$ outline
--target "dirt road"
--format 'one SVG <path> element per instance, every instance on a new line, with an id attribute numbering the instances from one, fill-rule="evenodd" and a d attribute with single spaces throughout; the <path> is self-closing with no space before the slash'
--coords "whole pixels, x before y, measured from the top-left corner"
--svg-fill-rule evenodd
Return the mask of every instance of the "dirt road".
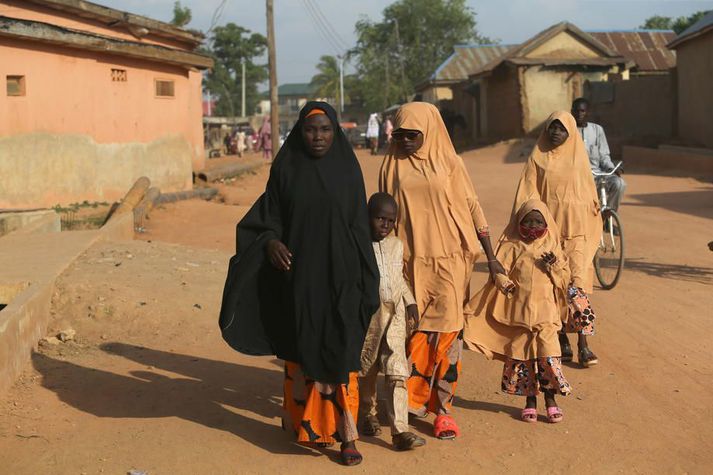
<path id="1" fill-rule="evenodd" d="M 224 191 L 225 201 L 239 206 L 193 201 L 174 204 L 155 212 L 141 241 L 94 246 L 61 277 L 54 300 L 52 331 L 70 326 L 77 331 L 77 341 L 41 347 L 21 378 L 0 401 L 0 474 L 123 474 L 133 468 L 150 474 L 313 473 L 711 473 L 713 441 L 713 323 L 713 254 L 705 245 L 713 239 L 713 185 L 695 179 L 626 174 L 629 189 L 621 211 L 626 229 L 628 264 L 619 286 L 613 291 L 596 291 L 592 299 L 599 316 L 598 334 L 590 340 L 602 363 L 593 369 L 565 368 L 574 393 L 560 400 L 566 418 L 560 425 L 526 424 L 515 419 L 523 400 L 499 394 L 500 365 L 467 352 L 454 412 L 464 435 L 453 443 L 434 440 L 428 421 L 415 421 L 415 429 L 428 437 L 427 447 L 406 454 L 391 451 L 388 434 L 359 442 L 366 461 L 354 469 L 336 465 L 335 450 L 326 455 L 294 445 L 280 427 L 282 367 L 276 359 L 246 357 L 230 350 L 219 337 L 217 315 L 227 261 L 233 250 L 235 222 L 264 187 L 264 171 L 237 181 Z M 500 145 L 464 155 L 484 209 L 496 236 L 507 221 L 523 159 L 518 149 Z M 379 160 L 360 155 L 368 188 L 374 192 Z M 475 286 L 484 281 L 482 269 L 475 274 Z"/>

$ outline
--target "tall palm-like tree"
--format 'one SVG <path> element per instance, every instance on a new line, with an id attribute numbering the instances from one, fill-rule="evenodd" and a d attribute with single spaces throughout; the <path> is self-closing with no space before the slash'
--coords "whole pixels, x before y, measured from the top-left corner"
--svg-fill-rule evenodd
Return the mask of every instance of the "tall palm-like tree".
<path id="1" fill-rule="evenodd" d="M 340 75 L 339 60 L 334 56 L 322 55 L 317 66 L 318 73 L 312 77 L 310 85 L 314 88 L 315 94 L 320 97 L 333 99 L 339 104 L 340 80 Z"/>

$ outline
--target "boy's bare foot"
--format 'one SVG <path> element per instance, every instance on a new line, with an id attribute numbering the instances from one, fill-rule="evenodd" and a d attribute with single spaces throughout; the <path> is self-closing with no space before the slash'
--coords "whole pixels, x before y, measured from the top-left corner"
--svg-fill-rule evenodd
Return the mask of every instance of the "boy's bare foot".
<path id="1" fill-rule="evenodd" d="M 400 451 L 410 450 L 425 445 L 426 441 L 425 439 L 411 432 L 406 432 L 398 434 L 392 436 L 392 440 L 395 450 Z"/>

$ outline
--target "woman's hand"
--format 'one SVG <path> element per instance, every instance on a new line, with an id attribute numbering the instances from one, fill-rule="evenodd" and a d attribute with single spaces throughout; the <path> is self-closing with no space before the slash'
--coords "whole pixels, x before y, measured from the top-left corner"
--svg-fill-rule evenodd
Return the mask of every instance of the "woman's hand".
<path id="1" fill-rule="evenodd" d="M 275 268 L 282 271 L 289 271 L 292 263 L 292 255 L 288 248 L 280 241 L 276 239 L 271 239 L 266 246 L 266 251 L 268 259 Z"/>
<path id="2" fill-rule="evenodd" d="M 498 274 L 506 274 L 506 272 L 504 268 L 497 259 L 493 259 L 488 261 L 488 265 L 490 274 L 492 280 L 495 281 L 495 276 Z"/>
<path id="3" fill-rule="evenodd" d="M 411 304 L 406 307 L 406 314 L 409 326 L 409 328 L 414 329 L 418 327 L 419 315 L 418 309 L 416 304 Z"/>

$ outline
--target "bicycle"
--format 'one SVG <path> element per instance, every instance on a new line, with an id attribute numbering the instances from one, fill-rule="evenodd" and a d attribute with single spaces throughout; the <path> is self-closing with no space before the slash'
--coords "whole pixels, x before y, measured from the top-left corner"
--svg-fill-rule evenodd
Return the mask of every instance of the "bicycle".
<path id="1" fill-rule="evenodd" d="M 607 206 L 606 185 L 605 178 L 613 175 L 623 165 L 620 161 L 611 172 L 601 173 L 594 173 L 595 181 L 599 194 L 603 224 L 602 234 L 600 240 L 599 247 L 594 258 L 594 267 L 597 278 L 603 290 L 609 290 L 615 287 L 619 280 L 624 266 L 624 235 L 620 217 L 616 212 Z"/>

